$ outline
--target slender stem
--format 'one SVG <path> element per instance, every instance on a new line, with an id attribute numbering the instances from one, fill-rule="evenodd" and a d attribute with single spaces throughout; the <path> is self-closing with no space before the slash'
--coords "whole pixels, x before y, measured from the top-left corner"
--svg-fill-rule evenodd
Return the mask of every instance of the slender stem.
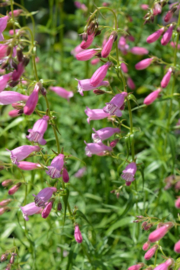
<path id="1" fill-rule="evenodd" d="M 63 21 L 63 0 L 61 0 L 60 5 L 60 26 L 61 24 L 60 32 L 60 36 L 61 52 L 61 71 L 63 70 L 64 62 L 64 49 L 63 38 L 64 34 Z"/>
<path id="2" fill-rule="evenodd" d="M 14 18 L 13 5 L 13 0 L 11 0 L 11 10 L 13 22 L 13 28 L 15 34 L 15 29 Z"/>
<path id="3" fill-rule="evenodd" d="M 158 247 L 155 253 L 154 268 L 156 265 L 157 257 L 158 251 Z"/>
<path id="4" fill-rule="evenodd" d="M 130 127 L 130 134 L 133 134 L 133 127 L 132 114 L 130 101 L 127 99 L 128 109 L 129 113 Z M 132 147 L 131 149 L 132 155 L 133 162 L 135 160 L 135 156 L 134 143 L 134 138 L 133 137 L 131 141 Z"/>
<path id="5" fill-rule="evenodd" d="M 36 68 L 35 55 L 32 56 L 33 61 L 34 73 L 35 73 L 36 81 L 38 81 L 37 68 Z"/>

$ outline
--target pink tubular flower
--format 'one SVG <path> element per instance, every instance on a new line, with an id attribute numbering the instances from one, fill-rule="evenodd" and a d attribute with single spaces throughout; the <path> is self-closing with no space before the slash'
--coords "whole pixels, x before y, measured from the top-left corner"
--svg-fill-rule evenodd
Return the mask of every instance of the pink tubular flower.
<path id="1" fill-rule="evenodd" d="M 74 177 L 79 178 L 81 178 L 85 173 L 87 169 L 85 168 L 87 167 L 83 167 L 77 171 L 74 175 Z"/>
<path id="2" fill-rule="evenodd" d="M 62 97 L 68 100 L 75 95 L 73 93 L 72 91 L 68 91 L 65 89 L 61 87 L 56 86 L 58 87 L 52 87 L 51 85 L 50 90 L 51 90 L 55 92 L 55 93 L 61 97 Z"/>
<path id="3" fill-rule="evenodd" d="M 55 157 L 52 161 L 50 166 L 46 167 L 48 168 L 48 171 L 45 172 L 52 178 L 57 178 L 61 177 L 61 172 L 63 168 L 64 164 L 64 156 L 63 154 L 59 154 L 59 155 Z"/>
<path id="4" fill-rule="evenodd" d="M 33 91 L 29 97 L 24 108 L 24 114 L 29 115 L 31 115 L 34 111 L 38 101 L 38 94 L 41 87 L 41 86 L 38 82 L 35 86 L 34 90 Z"/>
<path id="5" fill-rule="evenodd" d="M 21 30 L 19 29 L 15 29 L 15 32 L 12 28 L 10 31 L 9 29 L 9 34 L 12 35 L 16 34 Z"/>
<path id="6" fill-rule="evenodd" d="M 180 253 L 180 240 L 175 244 L 174 249 L 174 250 L 176 253 Z"/>
<path id="7" fill-rule="evenodd" d="M 91 120 L 98 120 L 103 119 L 111 115 L 109 113 L 105 113 L 103 109 L 91 109 L 87 107 L 86 108 L 85 112 L 88 117 L 87 120 L 87 121 L 89 124 Z"/>
<path id="8" fill-rule="evenodd" d="M 168 44 L 172 36 L 173 30 L 173 25 L 170 25 L 170 26 L 166 32 L 164 34 L 161 40 L 161 44 L 164 46 Z"/>
<path id="9" fill-rule="evenodd" d="M 37 206 L 36 205 L 33 201 L 32 203 L 30 203 L 22 207 L 20 207 L 22 211 L 24 219 L 27 221 L 29 220 L 29 217 L 27 216 L 30 216 L 39 212 L 42 208 Z"/>
<path id="10" fill-rule="evenodd" d="M 23 112 L 24 111 L 20 110 L 15 109 L 8 112 L 8 114 L 9 116 L 13 118 L 13 117 L 17 117 L 21 115 Z"/>
<path id="11" fill-rule="evenodd" d="M 12 184 L 14 182 L 10 179 L 3 181 L 2 184 L 3 187 L 6 187 Z"/>
<path id="12" fill-rule="evenodd" d="M 159 245 L 156 245 L 154 246 L 145 253 L 144 258 L 146 260 L 150 260 L 153 256 L 154 255 L 156 250 L 157 250 L 158 246 Z"/>
<path id="13" fill-rule="evenodd" d="M 14 81 L 18 81 L 22 74 L 23 74 L 24 70 L 24 66 L 23 62 L 20 62 L 17 67 L 17 70 L 14 70 L 12 74 L 12 80 Z"/>
<path id="14" fill-rule="evenodd" d="M 46 139 L 45 141 L 43 137 L 44 135 L 44 134 L 47 129 L 48 124 L 49 116 L 43 116 L 41 119 L 37 120 L 32 129 L 29 129 L 28 132 L 30 133 L 27 137 L 29 141 L 32 141 L 37 143 L 38 142 L 39 144 L 44 145 L 46 144 Z"/>
<path id="15" fill-rule="evenodd" d="M 164 18 L 165 23 L 166 22 L 169 22 L 173 15 L 173 13 L 170 9 L 166 14 Z"/>
<path id="16" fill-rule="evenodd" d="M 173 72 L 172 68 L 169 68 L 168 71 L 163 78 L 161 82 L 161 87 L 164 88 L 168 86 L 171 76 L 172 70 Z"/>
<path id="17" fill-rule="evenodd" d="M 3 16 L 5 17 L 1 17 L 0 20 L 0 33 L 1 33 L 6 29 L 7 23 L 9 19 L 9 16 Z"/>
<path id="18" fill-rule="evenodd" d="M 36 163 L 28 162 L 24 161 L 20 161 L 18 164 L 18 168 L 22 169 L 23 170 L 29 170 L 27 171 L 32 170 L 43 168 L 42 167 L 40 164 Z"/>
<path id="19" fill-rule="evenodd" d="M 12 200 L 11 199 L 7 199 L 2 201 L 1 200 L 0 205 L 2 207 L 8 205 Z"/>
<path id="20" fill-rule="evenodd" d="M 102 82 L 106 75 L 108 69 L 111 64 L 111 62 L 108 62 L 96 70 L 94 74 L 92 76 L 90 80 L 90 83 L 93 85 L 91 86 L 97 87 L 97 85 L 98 85 Z"/>
<path id="21" fill-rule="evenodd" d="M 47 204 L 41 214 L 42 218 L 44 218 L 44 219 L 48 217 L 51 211 L 53 205 L 53 201 L 51 201 L 48 203 Z"/>
<path id="22" fill-rule="evenodd" d="M 124 36 L 123 36 L 121 37 L 120 38 L 118 43 L 118 47 L 122 52 L 123 54 L 127 54 L 129 47 L 129 46 L 130 45 L 126 44 L 126 40 Z"/>
<path id="23" fill-rule="evenodd" d="M 124 73 L 127 73 L 128 71 L 128 69 L 125 63 L 121 63 L 121 68 Z"/>
<path id="24" fill-rule="evenodd" d="M 147 10 L 149 7 L 149 5 L 145 4 L 141 4 L 141 8 L 144 10 Z"/>
<path id="25" fill-rule="evenodd" d="M 156 15 L 160 14 L 162 10 L 162 8 L 160 4 L 156 3 L 155 4 L 153 10 L 153 14 Z"/>
<path id="26" fill-rule="evenodd" d="M 34 198 L 35 196 L 34 202 L 35 200 L 35 205 L 39 207 L 45 207 L 45 203 L 48 202 L 49 198 L 50 200 L 54 192 L 55 192 L 58 190 L 54 187 L 48 187 L 43 189 L 36 195 L 33 194 Z"/>
<path id="27" fill-rule="evenodd" d="M 172 226 L 173 225 L 166 223 L 168 224 L 165 224 L 161 227 L 157 229 L 151 233 L 150 232 L 149 238 L 148 238 L 151 243 L 152 241 L 152 243 L 157 241 L 164 237 L 165 235 L 169 230 Z"/>
<path id="28" fill-rule="evenodd" d="M 129 267 L 128 270 L 137 270 L 141 269 L 144 265 L 143 263 L 139 263 L 135 265 Z"/>
<path id="29" fill-rule="evenodd" d="M 35 146 L 25 145 L 23 146 L 21 146 L 14 149 L 10 151 L 11 150 L 7 150 L 10 152 L 10 157 L 12 161 L 12 163 L 16 164 L 17 165 L 20 163 L 18 162 L 28 157 L 32 152 L 36 152 L 40 151 L 40 147 L 39 146 Z"/>
<path id="30" fill-rule="evenodd" d="M 5 44 L 0 44 L 0 59 L 2 59 L 6 56 L 7 52 L 7 50 L 8 46 Z"/>
<path id="31" fill-rule="evenodd" d="M 77 60 L 81 61 L 85 61 L 90 59 L 97 54 L 98 49 L 87 49 L 89 50 L 84 50 L 81 52 L 76 54 L 76 56 L 75 56 Z"/>
<path id="32" fill-rule="evenodd" d="M 69 182 L 69 175 L 67 170 L 64 166 L 62 174 L 62 178 L 65 183 Z"/>
<path id="33" fill-rule="evenodd" d="M 101 54 L 101 57 L 105 58 L 109 56 L 107 55 L 109 55 L 116 37 L 117 37 L 117 34 L 115 38 L 115 35 L 113 34 L 111 34 L 109 38 L 103 47 Z"/>
<path id="34" fill-rule="evenodd" d="M 11 79 L 12 73 L 10 73 L 0 76 L 0 92 L 2 92 L 5 88 L 7 84 L 7 82 Z"/>
<path id="35" fill-rule="evenodd" d="M 86 6 L 85 5 L 85 4 L 78 2 L 80 1 L 75 1 L 74 3 L 76 7 L 76 8 L 83 9 L 81 10 L 87 11 L 88 10 Z"/>
<path id="36" fill-rule="evenodd" d="M 144 251 L 148 250 L 149 246 L 150 246 L 150 242 L 148 241 L 146 242 L 145 242 L 142 248 Z"/>
<path id="37" fill-rule="evenodd" d="M 110 147 L 114 148 L 117 144 L 119 140 L 117 139 L 114 140 L 110 142 Z"/>
<path id="38" fill-rule="evenodd" d="M 123 169 L 123 174 L 120 176 L 129 184 L 127 185 L 131 185 L 129 183 L 133 182 L 135 179 L 135 177 L 134 177 L 137 170 L 137 167 L 135 162 L 131 162 L 133 163 L 128 164 L 125 169 L 124 171 Z"/>
<path id="39" fill-rule="evenodd" d="M 81 42 L 80 47 L 83 49 L 87 49 L 92 43 L 94 39 L 95 34 L 93 32 L 90 36 L 89 34 L 86 41 L 84 40 Z"/>
<path id="40" fill-rule="evenodd" d="M 145 59 L 139 62 L 135 65 L 135 67 L 137 70 L 141 70 L 145 69 L 152 63 L 153 59 L 154 58 L 148 58 L 146 59 Z"/>
<path id="41" fill-rule="evenodd" d="M 123 106 L 125 97 L 127 96 L 127 93 L 125 92 L 121 92 L 123 93 L 118 94 L 113 97 L 109 103 L 106 103 L 106 106 L 103 108 L 104 112 L 109 113 L 111 115 L 115 115 L 119 117 L 123 116 L 122 115 L 122 112 L 120 110 L 121 107 Z"/>
<path id="42" fill-rule="evenodd" d="M 175 202 L 175 207 L 178 209 L 180 209 L 180 196 Z"/>
<path id="43" fill-rule="evenodd" d="M 0 105 L 6 105 L 11 104 L 18 101 L 24 101 L 28 100 L 29 96 L 23 95 L 17 92 L 11 91 L 4 91 L 0 93 Z"/>
<path id="44" fill-rule="evenodd" d="M 22 9 L 16 9 L 18 10 L 14 10 L 13 13 L 14 17 L 18 17 L 23 11 Z M 10 10 L 9 15 L 12 16 L 12 12 Z"/>
<path id="45" fill-rule="evenodd" d="M 132 79 L 130 78 L 132 77 L 128 77 L 127 82 L 128 87 L 132 90 L 134 90 L 136 87 Z"/>
<path id="46" fill-rule="evenodd" d="M 100 62 L 100 59 L 98 58 L 94 58 L 96 59 L 91 60 L 91 65 L 95 65 Z"/>
<path id="47" fill-rule="evenodd" d="M 83 50 L 80 45 L 76 46 L 71 52 L 71 53 L 74 57 L 75 56 L 82 51 L 83 51 Z"/>
<path id="48" fill-rule="evenodd" d="M 176 46 L 176 42 L 170 42 L 171 47 L 175 48 Z M 180 44 L 178 44 L 177 47 L 177 49 L 180 49 Z"/>
<path id="49" fill-rule="evenodd" d="M 82 243 L 83 239 L 81 232 L 78 225 L 76 225 L 75 228 L 74 233 L 74 237 L 77 243 Z"/>
<path id="50" fill-rule="evenodd" d="M 86 145 L 85 149 L 86 155 L 90 157 L 94 154 L 97 155 L 103 153 L 107 152 L 105 151 L 110 151 L 111 153 L 112 149 L 112 148 L 107 146 L 102 143 L 86 143 L 86 141 L 84 141 Z"/>
<path id="51" fill-rule="evenodd" d="M 159 87 L 158 89 L 154 91 L 150 94 L 144 99 L 144 103 L 145 105 L 149 105 L 155 101 L 159 95 L 159 94 L 161 91 L 161 90 Z"/>
<path id="52" fill-rule="evenodd" d="M 19 183 L 15 185 L 9 189 L 8 194 L 11 195 L 12 195 L 18 191 L 18 190 L 21 185 L 21 183 Z"/>
<path id="53" fill-rule="evenodd" d="M 136 55 L 141 55 L 148 54 L 149 51 L 146 49 L 142 47 L 133 47 L 132 49 L 131 47 L 131 51 L 130 49 L 131 53 L 132 53 Z"/>
<path id="54" fill-rule="evenodd" d="M 106 128 L 102 128 L 102 129 L 96 131 L 93 127 L 93 131 L 96 132 L 92 134 L 92 138 L 95 143 L 101 143 L 102 141 L 107 139 L 116 133 L 120 133 L 120 129 L 119 128 L 115 128 L 107 127 Z"/>
<path id="55" fill-rule="evenodd" d="M 103 81 L 99 83 L 96 87 L 92 86 L 91 81 L 90 83 L 90 79 L 79 80 L 75 79 L 78 81 L 78 92 L 81 93 L 79 94 L 83 96 L 83 91 L 88 91 L 96 89 L 97 87 L 104 86 L 109 86 L 109 82 L 107 81 Z"/>
<path id="56" fill-rule="evenodd" d="M 172 266 L 173 261 L 170 257 L 166 262 L 161 264 L 154 268 L 154 270 L 167 270 L 170 268 L 168 268 L 171 264 Z"/>
<path id="57" fill-rule="evenodd" d="M 159 38 L 163 33 L 165 28 L 164 27 L 160 29 L 155 32 L 149 36 L 148 37 L 146 41 L 149 43 L 153 43 L 154 42 L 158 39 L 159 39 Z"/>

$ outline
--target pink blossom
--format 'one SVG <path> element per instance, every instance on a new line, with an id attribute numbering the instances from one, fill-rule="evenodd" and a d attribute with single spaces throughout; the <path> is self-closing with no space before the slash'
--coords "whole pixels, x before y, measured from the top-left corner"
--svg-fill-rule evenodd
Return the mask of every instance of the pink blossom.
<path id="1" fill-rule="evenodd" d="M 58 178 L 62 176 L 61 173 L 62 170 L 64 165 L 64 156 L 63 154 L 59 154 L 59 155 L 55 157 L 52 161 L 50 166 L 46 167 L 48 168 L 48 171 L 45 172 L 52 178 Z"/>
<path id="2" fill-rule="evenodd" d="M 127 96 L 127 93 L 125 92 L 121 92 L 123 93 L 118 94 L 113 97 L 109 103 L 106 103 L 106 105 L 103 109 L 105 113 L 109 113 L 111 115 L 115 115 L 119 117 L 123 116 L 122 115 L 122 112 L 120 110 L 121 107 L 123 106 L 125 97 Z"/>
<path id="3" fill-rule="evenodd" d="M 86 171 L 86 167 L 83 167 L 77 171 L 74 175 L 74 177 L 79 178 L 80 178 L 84 175 Z"/>
<path id="4" fill-rule="evenodd" d="M 10 151 L 11 150 L 7 150 L 10 152 L 10 156 L 12 163 L 16 164 L 17 165 L 20 163 L 18 162 L 28 157 L 31 153 L 40 151 L 40 147 L 38 146 L 23 145 L 23 146 L 18 147 Z"/>
<path id="5" fill-rule="evenodd" d="M 110 147 L 114 148 L 117 144 L 119 140 L 117 139 L 114 140 L 110 142 Z"/>
<path id="6" fill-rule="evenodd" d="M 132 49 L 131 47 L 131 51 L 130 49 L 131 53 L 132 53 L 136 55 L 141 55 L 148 54 L 148 50 L 142 47 L 133 47 Z"/>
<path id="7" fill-rule="evenodd" d="M 83 50 L 80 45 L 76 46 L 71 52 L 71 53 L 74 57 L 75 56 L 82 51 L 83 51 Z"/>
<path id="8" fill-rule="evenodd" d="M 42 167 L 40 164 L 36 163 L 29 162 L 25 161 L 21 161 L 19 162 L 18 163 L 18 168 L 22 169 L 23 170 L 29 170 L 27 171 L 32 170 L 43 168 Z"/>
<path id="9" fill-rule="evenodd" d="M 96 132 L 92 134 L 92 138 L 95 143 L 101 143 L 102 141 L 107 139 L 116 133 L 120 133 L 120 129 L 119 128 L 105 127 L 107 128 L 103 128 L 101 129 L 96 131 L 93 127 L 93 131 Z"/>
<path id="10" fill-rule="evenodd" d="M 51 211 L 53 204 L 53 203 L 51 200 L 45 207 L 41 214 L 42 218 L 44 218 L 44 219 L 48 217 Z"/>
<path id="11" fill-rule="evenodd" d="M 178 209 L 180 209 L 180 196 L 175 202 L 175 207 Z"/>
<path id="12" fill-rule="evenodd" d="M 103 47 L 101 54 L 101 57 L 105 58 L 109 56 L 107 55 L 109 55 L 113 45 L 115 39 L 115 35 L 113 34 L 111 34 L 109 38 Z"/>
<path id="13" fill-rule="evenodd" d="M 8 114 L 9 116 L 13 118 L 13 117 L 17 117 L 21 115 L 23 112 L 24 111 L 20 110 L 15 109 L 8 112 Z"/>
<path id="14" fill-rule="evenodd" d="M 129 46 L 130 45 L 126 44 L 126 40 L 125 37 L 121 36 L 123 37 L 120 37 L 118 44 L 118 48 L 122 51 L 123 54 L 127 54 L 128 48 L 129 50 Z"/>
<path id="15" fill-rule="evenodd" d="M 46 140 L 44 140 L 43 136 L 47 129 L 48 124 L 49 116 L 43 116 L 41 119 L 37 120 L 32 129 L 29 129 L 28 132 L 31 133 L 27 136 L 26 137 L 30 140 L 28 141 L 32 141 L 44 145 L 46 144 Z"/>
<path id="16" fill-rule="evenodd" d="M 146 59 L 145 59 L 139 62 L 135 65 L 135 67 L 137 70 L 141 70 L 145 69 L 152 63 L 153 59 L 154 58 L 148 58 Z"/>
<path id="17" fill-rule="evenodd" d="M 65 183 L 69 182 L 69 175 L 67 170 L 64 166 L 62 174 L 62 178 Z"/>
<path id="18" fill-rule="evenodd" d="M 81 52 L 76 54 L 76 56 L 75 56 L 77 60 L 81 61 L 85 61 L 90 59 L 97 54 L 98 49 L 87 49 L 89 50 L 84 50 Z"/>
<path id="19" fill-rule="evenodd" d="M 158 247 L 158 245 L 156 245 L 154 246 L 145 253 L 144 258 L 146 260 L 150 260 L 152 258 L 156 251 Z"/>
<path id="20" fill-rule="evenodd" d="M 131 77 L 128 77 L 127 82 L 128 87 L 132 90 L 134 90 L 136 87 Z"/>
<path id="21" fill-rule="evenodd" d="M 128 270 L 137 270 L 141 269 L 144 265 L 143 263 L 139 263 L 135 265 L 129 267 Z"/>
<path id="22" fill-rule="evenodd" d="M 107 146 L 102 143 L 86 143 L 86 141 L 84 141 L 86 145 L 85 150 L 87 156 L 90 157 L 94 154 L 97 155 L 103 153 L 107 152 L 105 151 L 110 151 L 111 153 L 112 149 L 112 148 Z"/>
<path id="23" fill-rule="evenodd" d="M 111 62 L 108 62 L 96 70 L 94 74 L 92 76 L 90 80 L 90 82 L 92 85 L 92 86 L 96 87 L 102 82 L 106 75 L 108 69 L 111 64 Z"/>
<path id="24" fill-rule="evenodd" d="M 169 68 L 168 71 L 163 78 L 161 82 L 161 87 L 164 88 L 168 86 L 171 76 L 172 70 L 173 72 L 172 68 Z"/>
<path id="25" fill-rule="evenodd" d="M 163 33 L 165 29 L 164 27 L 162 28 L 161 28 L 149 36 L 148 37 L 146 41 L 149 43 L 153 43 L 154 42 L 158 39 L 159 39 L 159 38 Z"/>
<path id="26" fill-rule="evenodd" d="M 14 182 L 10 179 L 3 181 L 2 184 L 3 187 L 6 187 L 12 184 Z"/>
<path id="27" fill-rule="evenodd" d="M 150 242 L 148 241 L 146 242 L 145 242 L 142 248 L 144 251 L 148 250 L 149 246 L 150 246 Z"/>
<path id="28" fill-rule="evenodd" d="M 170 42 L 170 44 L 174 49 L 176 46 L 176 42 Z M 180 49 L 180 44 L 179 45 L 178 43 L 177 48 Z"/>
<path id="29" fill-rule="evenodd" d="M 164 34 L 161 40 L 161 44 L 164 46 L 168 44 L 172 36 L 173 30 L 173 25 L 170 25 L 170 26 L 166 32 Z"/>
<path id="30" fill-rule="evenodd" d="M 13 10 L 13 13 L 14 17 L 18 17 L 23 11 L 22 9 L 16 9 L 18 10 Z M 9 15 L 12 16 L 12 12 L 10 10 Z"/>
<path id="31" fill-rule="evenodd" d="M 100 59 L 98 58 L 94 58 L 96 59 L 91 60 L 91 64 L 94 65 L 95 65 L 100 62 Z"/>
<path id="32" fill-rule="evenodd" d="M 87 49 L 92 43 L 94 39 L 95 34 L 93 33 L 89 35 L 88 36 L 86 41 L 84 40 L 82 41 L 80 45 L 82 49 Z"/>
<path id="33" fill-rule="evenodd" d="M 21 30 L 19 29 L 15 29 L 15 32 L 14 29 L 10 29 L 12 30 L 9 30 L 9 34 L 12 35 L 16 34 Z"/>
<path id="34" fill-rule="evenodd" d="M 103 81 L 99 83 L 96 87 L 92 86 L 92 83 L 91 85 L 90 79 L 79 80 L 75 79 L 78 81 L 78 92 L 81 93 L 79 94 L 83 96 L 83 94 L 84 96 L 83 91 L 88 91 L 96 89 L 97 87 L 104 86 L 109 86 L 109 82 L 107 81 Z"/>
<path id="35" fill-rule="evenodd" d="M 173 15 L 173 13 L 170 9 L 166 14 L 164 18 L 165 23 L 166 22 L 169 22 Z"/>
<path id="36" fill-rule="evenodd" d="M 165 235 L 169 230 L 172 226 L 172 225 L 168 223 L 166 224 L 165 224 L 161 227 L 157 229 L 151 233 L 150 234 L 148 240 L 149 238 L 149 241 L 153 243 L 154 242 L 158 241 L 165 236 Z"/>
<path id="37" fill-rule="evenodd" d="M 17 67 L 17 70 L 14 70 L 12 74 L 12 80 L 14 81 L 18 81 L 22 74 L 23 74 L 24 70 L 24 66 L 23 62 L 20 62 Z"/>
<path id="38" fill-rule="evenodd" d="M 149 7 L 149 5 L 145 4 L 141 4 L 141 8 L 144 10 L 147 10 Z"/>
<path id="39" fill-rule="evenodd" d="M 180 253 L 180 240 L 175 244 L 174 249 L 174 250 L 176 253 Z"/>
<path id="40" fill-rule="evenodd" d="M 103 119 L 111 115 L 109 113 L 105 113 L 103 109 L 91 109 L 87 107 L 86 108 L 85 112 L 88 117 L 87 120 L 87 121 L 89 124 L 91 120 L 98 120 Z"/>
<path id="41" fill-rule="evenodd" d="M 11 91 L 4 91 L 0 93 L 0 105 L 6 105 L 11 104 L 18 101 L 26 101 L 29 97 L 30 96 L 26 96 L 21 94 L 17 92 Z"/>
<path id="42" fill-rule="evenodd" d="M 0 59 L 2 59 L 7 55 L 7 51 L 8 45 L 4 44 L 0 44 Z"/>
<path id="43" fill-rule="evenodd" d="M 1 17 L 0 20 L 0 33 L 1 33 L 6 29 L 8 20 L 9 20 L 9 16 L 3 16 L 5 17 Z"/>
<path id="44" fill-rule="evenodd" d="M 80 1 L 75 1 L 74 3 L 76 7 L 77 8 L 81 9 L 86 12 L 88 10 L 86 6 L 85 5 L 85 4 L 78 2 Z"/>
<path id="45" fill-rule="evenodd" d="M 29 217 L 27 217 L 35 214 L 39 212 L 42 208 L 37 206 L 36 206 L 35 202 L 32 202 L 22 207 L 20 207 L 22 211 L 24 219 L 27 221 L 29 220 Z"/>
<path id="46" fill-rule="evenodd" d="M 123 170 L 123 174 L 120 176 L 129 184 L 127 185 L 131 185 L 129 183 L 133 182 L 135 179 L 135 174 L 137 170 L 137 167 L 135 162 L 131 162 L 131 163 L 127 165 L 125 169 Z"/>
<path id="47" fill-rule="evenodd" d="M 36 195 L 33 194 L 34 198 L 35 197 L 34 201 L 35 201 L 36 206 L 41 207 L 45 207 L 45 203 L 48 202 L 49 198 L 50 200 L 54 192 L 55 192 L 58 190 L 54 187 L 47 187 L 43 189 Z"/>
<path id="48" fill-rule="evenodd" d="M 168 268 L 171 264 L 172 266 L 173 261 L 170 257 L 166 262 L 161 264 L 154 268 L 154 270 L 167 270 L 170 268 Z"/>
<path id="49" fill-rule="evenodd" d="M 35 86 L 34 90 L 33 91 L 29 97 L 24 108 L 24 114 L 29 115 L 31 115 L 34 111 L 36 107 L 38 100 L 38 94 L 40 90 L 41 86 L 38 82 Z"/>
<path id="50" fill-rule="evenodd" d="M 121 63 L 121 68 L 124 73 L 127 73 L 128 71 L 128 69 L 125 63 Z"/>
<path id="51" fill-rule="evenodd" d="M 59 86 L 55 87 L 51 86 L 50 89 L 51 90 L 53 91 L 61 97 L 62 97 L 68 100 L 72 97 L 74 96 L 72 95 L 74 95 L 72 91 L 68 91 L 65 89 L 61 87 L 57 87 Z"/>
<path id="52" fill-rule="evenodd" d="M 7 73 L 9 74 L 5 74 L 1 76 L 0 77 L 0 92 L 2 92 L 5 88 L 7 84 L 7 82 L 11 79 L 12 73 Z"/>
<path id="53" fill-rule="evenodd" d="M 3 207 L 9 204 L 12 200 L 13 199 L 8 199 L 4 200 L 0 202 L 0 206 Z"/>
<path id="54" fill-rule="evenodd" d="M 17 183 L 17 184 L 10 188 L 8 192 L 9 195 L 12 195 L 17 192 L 21 185 L 21 183 Z"/>
<path id="55" fill-rule="evenodd" d="M 160 4 L 156 3 L 155 4 L 153 10 L 153 14 L 156 15 L 160 14 L 162 10 L 162 8 Z"/>
<path id="56" fill-rule="evenodd" d="M 158 89 L 154 91 L 150 94 L 144 99 L 144 103 L 145 105 L 149 105 L 155 101 L 159 95 L 159 94 L 161 91 L 161 90 L 159 87 Z"/>
<path id="57" fill-rule="evenodd" d="M 78 225 L 75 226 L 74 237 L 77 243 L 82 243 L 83 239 L 81 232 Z"/>

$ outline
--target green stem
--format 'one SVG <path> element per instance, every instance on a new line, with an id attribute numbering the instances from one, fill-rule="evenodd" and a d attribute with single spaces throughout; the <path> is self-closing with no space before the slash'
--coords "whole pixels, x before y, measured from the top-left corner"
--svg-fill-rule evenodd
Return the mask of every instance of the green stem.
<path id="1" fill-rule="evenodd" d="M 13 6 L 13 0 L 11 0 L 11 10 L 13 22 L 13 28 L 15 34 L 15 28 L 14 19 Z"/>
<path id="2" fill-rule="evenodd" d="M 129 101 L 127 97 L 128 110 L 129 112 L 130 128 L 130 134 L 133 134 L 133 127 L 132 114 L 130 101 Z M 135 156 L 134 143 L 134 139 L 133 137 L 131 141 L 132 149 L 131 147 L 132 157 L 133 161 L 135 161 Z"/>
<path id="3" fill-rule="evenodd" d="M 64 62 L 64 49 L 63 38 L 64 34 L 63 21 L 63 0 L 61 0 L 60 5 L 60 27 L 61 25 L 60 32 L 60 36 L 61 52 L 61 71 L 63 70 Z"/>

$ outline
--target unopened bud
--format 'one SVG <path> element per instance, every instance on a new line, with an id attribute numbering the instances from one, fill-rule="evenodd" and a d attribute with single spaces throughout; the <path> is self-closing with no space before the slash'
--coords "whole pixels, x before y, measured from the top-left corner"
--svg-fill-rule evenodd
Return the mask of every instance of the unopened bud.
<path id="1" fill-rule="evenodd" d="M 60 211 L 62 210 L 62 204 L 59 202 L 57 205 L 57 210 Z"/>
<path id="2" fill-rule="evenodd" d="M 11 268 L 11 264 L 9 264 L 7 265 L 5 270 L 10 270 Z"/>
<path id="3" fill-rule="evenodd" d="M 93 93 L 97 95 L 101 95 L 107 93 L 103 90 L 97 89 L 95 89 L 94 88 Z"/>
<path id="4" fill-rule="evenodd" d="M 21 183 L 19 183 L 17 184 L 11 188 L 9 189 L 8 194 L 11 195 L 12 195 L 17 192 L 19 188 L 21 185 Z"/>
<path id="5" fill-rule="evenodd" d="M 2 254 L 1 257 L 1 262 L 5 261 L 7 258 L 8 254 Z"/>
<path id="6" fill-rule="evenodd" d="M 22 62 L 23 58 L 22 48 L 21 50 L 21 48 L 17 48 L 16 52 L 17 54 L 17 58 L 19 62 Z"/>
<path id="7" fill-rule="evenodd" d="M 11 256 L 10 261 L 9 260 L 10 264 L 13 264 L 15 259 L 15 256 Z"/>
<path id="8" fill-rule="evenodd" d="M 29 64 L 30 59 L 28 57 L 24 56 L 22 60 L 23 65 L 26 66 Z"/>
<path id="9" fill-rule="evenodd" d="M 13 48 L 12 45 L 9 45 L 7 49 L 6 55 L 9 56 L 11 53 Z"/>
<path id="10" fill-rule="evenodd" d="M 67 168 L 63 168 L 62 178 L 65 183 L 69 182 L 69 175 L 66 169 Z"/>
<path id="11" fill-rule="evenodd" d="M 110 142 L 110 147 L 114 148 L 118 142 L 120 140 L 116 139 Z"/>
<path id="12" fill-rule="evenodd" d="M 113 35 L 114 39 L 114 41 L 116 41 L 118 36 L 116 31 L 114 31 L 110 34 Z"/>
<path id="13" fill-rule="evenodd" d="M 13 181 L 9 179 L 2 182 L 2 184 L 3 187 L 6 187 L 14 183 L 13 182 Z"/>
<path id="14" fill-rule="evenodd" d="M 41 94 L 44 96 L 46 96 L 47 91 L 46 90 L 43 86 L 40 90 Z"/>
<path id="15" fill-rule="evenodd" d="M 177 27 L 176 31 L 178 32 L 176 33 L 180 33 L 180 27 Z"/>
<path id="16" fill-rule="evenodd" d="M 87 31 L 88 36 L 89 35 L 93 34 L 97 25 L 97 23 L 93 21 L 92 20 L 88 26 Z"/>
<path id="17" fill-rule="evenodd" d="M 4 166 L 0 165 L 0 170 L 3 170 L 4 168 Z"/>
<path id="18" fill-rule="evenodd" d="M 10 208 L 6 207 L 2 207 L 4 208 L 0 208 L 0 215 L 4 214 L 6 212 L 10 211 Z"/>
<path id="19" fill-rule="evenodd" d="M 9 199 L 7 199 L 0 202 L 0 204 L 1 208 L 3 206 L 5 206 L 11 202 L 13 200 Z"/>
<path id="20" fill-rule="evenodd" d="M 95 34 L 95 37 L 101 34 L 101 30 L 97 30 Z"/>
<path id="21" fill-rule="evenodd" d="M 13 81 L 9 83 L 10 88 L 11 87 L 14 87 L 18 85 L 19 83 L 19 81 Z"/>
<path id="22" fill-rule="evenodd" d="M 9 63 L 10 62 L 6 61 L 2 63 L 1 68 L 2 69 L 6 69 L 8 67 Z"/>
<path id="23" fill-rule="evenodd" d="M 80 35 L 80 36 L 83 41 L 87 41 L 88 37 L 87 33 L 83 33 L 81 34 Z"/>
<path id="24" fill-rule="evenodd" d="M 16 62 L 13 60 L 12 61 L 11 65 L 16 71 L 18 67 L 18 66 Z"/>

